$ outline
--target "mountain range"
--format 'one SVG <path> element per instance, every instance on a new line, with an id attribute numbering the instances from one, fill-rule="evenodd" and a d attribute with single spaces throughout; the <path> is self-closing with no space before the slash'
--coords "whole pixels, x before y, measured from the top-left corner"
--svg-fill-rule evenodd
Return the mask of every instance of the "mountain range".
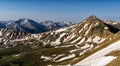
<path id="1" fill-rule="evenodd" d="M 66 27 L 72 25 L 74 25 L 70 22 L 66 23 L 62 22 L 56 22 L 48 21 L 44 21 L 39 23 L 35 21 L 30 19 L 24 18 L 25 19 L 20 19 L 16 21 L 1 21 L 0 24 L 0 28 L 7 28 L 15 30 L 17 30 L 25 32 L 34 34 L 39 33 L 45 32 L 50 30 L 59 28 Z"/>
<path id="2" fill-rule="evenodd" d="M 115 26 L 120 24 L 113 21 L 105 21 L 101 20 L 95 16 L 91 16 L 89 17 L 77 24 L 71 25 L 71 23 L 54 23 L 51 21 L 41 22 L 39 25 L 42 25 L 42 27 L 38 26 L 38 24 L 32 20 L 26 19 L 21 19 L 11 24 L 10 25 L 11 27 L 0 29 L 0 65 L 3 66 L 18 66 L 16 65 L 25 66 L 56 66 L 61 65 L 70 66 L 74 65 L 87 66 L 106 66 L 104 65 L 113 66 L 120 65 L 119 63 L 120 51 L 118 50 L 120 47 L 119 48 L 120 38 L 120 28 L 118 25 L 117 27 Z M 27 32 L 25 31 L 31 29 L 38 30 L 44 30 L 44 27 L 48 27 L 48 29 L 46 29 L 50 31 L 45 31 L 39 32 L 36 34 L 33 32 Z M 54 29 L 53 31 L 53 28 L 57 28 L 55 27 L 59 25 L 59 29 Z M 8 29 L 12 27 L 13 26 L 15 27 L 11 29 Z M 10 24 L 8 22 L 7 25 L 8 25 Z M 24 28 L 25 29 L 27 30 L 24 31 Z M 32 31 L 34 30 L 29 30 Z"/>

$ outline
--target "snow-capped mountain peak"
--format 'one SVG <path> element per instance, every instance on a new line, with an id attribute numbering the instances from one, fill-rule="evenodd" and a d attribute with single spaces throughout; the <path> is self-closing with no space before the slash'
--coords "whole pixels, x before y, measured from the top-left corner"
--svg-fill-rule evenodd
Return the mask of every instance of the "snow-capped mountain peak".
<path id="1" fill-rule="evenodd" d="M 21 24 L 25 24 L 29 23 L 34 22 L 33 20 L 26 18 L 22 18 L 24 19 L 18 19 L 20 20 L 16 21 L 16 23 Z"/>

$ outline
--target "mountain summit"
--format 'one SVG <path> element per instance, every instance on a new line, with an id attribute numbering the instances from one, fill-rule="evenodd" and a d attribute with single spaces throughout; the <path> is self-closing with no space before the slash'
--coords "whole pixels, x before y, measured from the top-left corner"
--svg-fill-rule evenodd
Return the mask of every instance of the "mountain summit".
<path id="1" fill-rule="evenodd" d="M 15 23 L 24 23 L 22 24 L 26 23 L 29 23 L 30 21 L 34 21 L 33 20 L 26 18 L 22 18 L 24 19 L 20 19 Z"/>
<path id="2" fill-rule="evenodd" d="M 94 15 L 90 16 L 89 15 L 88 19 L 99 19 Z"/>
<path id="3" fill-rule="evenodd" d="M 34 33 L 32 34 L 37 33 L 45 32 L 47 30 L 45 26 L 34 21 L 30 19 L 24 18 L 25 19 L 20 19 L 15 22 L 11 23 L 6 25 L 7 28 L 12 28 L 10 29 L 18 30 L 29 33 Z"/>
<path id="4" fill-rule="evenodd" d="M 84 20 L 82 21 L 87 22 L 95 23 L 98 22 L 102 22 L 102 23 L 104 22 L 100 20 L 100 19 L 93 15 L 94 16 L 90 16 Z"/>

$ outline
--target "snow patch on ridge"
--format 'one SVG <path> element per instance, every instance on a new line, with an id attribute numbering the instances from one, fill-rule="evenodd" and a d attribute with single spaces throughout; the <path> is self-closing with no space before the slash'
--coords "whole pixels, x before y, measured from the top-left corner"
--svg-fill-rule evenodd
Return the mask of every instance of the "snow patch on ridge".
<path id="1" fill-rule="evenodd" d="M 52 58 L 45 56 L 41 56 L 41 59 L 45 59 L 43 60 L 46 61 L 53 59 Z"/>
<path id="2" fill-rule="evenodd" d="M 74 49 L 69 51 L 71 53 L 72 53 L 81 49 Z"/>
<path id="3" fill-rule="evenodd" d="M 92 41 L 92 37 L 89 37 L 86 42 L 91 42 Z"/>
<path id="4" fill-rule="evenodd" d="M 72 41 L 71 43 L 74 43 L 81 39 L 81 37 L 78 37 L 78 38 Z"/>
<path id="5" fill-rule="evenodd" d="M 89 25 L 87 24 L 85 24 L 83 28 L 84 28 Z"/>
<path id="6" fill-rule="evenodd" d="M 58 33 L 60 32 L 65 31 L 68 29 L 66 28 L 61 28 L 61 29 L 54 31 Z"/>
<path id="7" fill-rule="evenodd" d="M 85 44 L 82 48 L 81 46 L 81 49 L 86 49 L 90 47 L 90 45 L 89 44 Z"/>
<path id="8" fill-rule="evenodd" d="M 84 30 L 82 29 L 78 32 L 80 33 Z"/>
<path id="9" fill-rule="evenodd" d="M 52 59 L 54 59 L 55 60 L 59 58 L 60 57 L 64 56 L 66 54 L 61 54 L 59 55 Z"/>
<path id="10" fill-rule="evenodd" d="M 105 39 L 102 38 L 98 36 L 97 35 L 94 39 L 93 37 L 93 42 L 95 43 L 99 43 L 98 44 L 104 41 Z"/>
<path id="11" fill-rule="evenodd" d="M 85 40 L 85 38 L 82 38 L 80 42 L 76 43 L 79 44 L 80 44 L 84 42 Z"/>
<path id="12" fill-rule="evenodd" d="M 75 54 L 71 54 L 71 55 L 64 57 L 56 61 L 57 62 L 59 62 L 65 60 L 72 58 L 76 57 L 75 56 Z"/>
<path id="13" fill-rule="evenodd" d="M 0 35 L 1 37 L 2 33 L 0 30 Z"/>

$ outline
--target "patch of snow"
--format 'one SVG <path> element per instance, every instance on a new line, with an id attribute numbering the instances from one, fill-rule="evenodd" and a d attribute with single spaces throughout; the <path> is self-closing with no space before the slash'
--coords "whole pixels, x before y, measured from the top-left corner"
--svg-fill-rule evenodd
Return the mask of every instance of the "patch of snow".
<path id="1" fill-rule="evenodd" d="M 62 45 L 64 46 L 60 46 L 63 47 L 70 47 L 74 45 Z"/>
<path id="2" fill-rule="evenodd" d="M 65 42 L 74 38 L 75 36 L 74 32 L 73 34 L 64 39 L 63 43 L 64 42 Z"/>
<path id="3" fill-rule="evenodd" d="M 90 48 L 91 50 L 94 46 L 92 43 L 90 46 Z"/>
<path id="4" fill-rule="evenodd" d="M 53 45 L 54 44 L 58 45 L 62 42 L 60 42 L 61 38 L 67 33 L 62 33 L 58 39 L 56 39 L 56 41 L 51 44 Z"/>
<path id="5" fill-rule="evenodd" d="M 115 22 L 113 22 L 113 25 L 118 24 Z"/>
<path id="6" fill-rule="evenodd" d="M 10 34 L 11 33 L 7 33 L 6 36 L 9 36 Z"/>
<path id="7" fill-rule="evenodd" d="M 67 30 L 67 28 L 61 28 L 61 29 L 54 31 L 57 33 L 62 32 Z"/>
<path id="8" fill-rule="evenodd" d="M 104 57 L 100 57 L 96 59 L 92 60 L 88 62 L 85 62 L 87 63 L 82 66 L 104 66 L 109 63 L 114 59 L 117 57 L 111 56 L 102 56 Z M 83 65 L 81 64 L 77 63 L 79 64 L 74 64 L 77 65 Z"/>
<path id="9" fill-rule="evenodd" d="M 73 25 L 65 28 L 67 28 L 67 29 L 75 27 L 77 24 Z"/>
<path id="10" fill-rule="evenodd" d="M 98 44 L 104 41 L 105 41 L 105 39 L 101 39 L 98 43 Z"/>
<path id="11" fill-rule="evenodd" d="M 84 30 L 82 29 L 78 32 L 80 33 Z"/>
<path id="12" fill-rule="evenodd" d="M 55 60 L 59 58 L 60 57 L 64 56 L 66 54 L 61 54 L 59 55 L 52 59 L 54 59 Z"/>
<path id="13" fill-rule="evenodd" d="M 69 51 L 71 53 L 72 53 L 81 49 L 74 49 Z"/>
<path id="14" fill-rule="evenodd" d="M 76 45 L 75 46 L 76 48 L 80 48 L 80 46 Z"/>
<path id="15" fill-rule="evenodd" d="M 74 43 L 81 39 L 81 37 L 78 37 L 78 38 L 72 41 L 71 43 Z"/>
<path id="16" fill-rule="evenodd" d="M 85 24 L 83 28 L 84 28 L 89 24 Z"/>
<path id="17" fill-rule="evenodd" d="M 90 47 L 90 45 L 89 44 L 85 44 L 85 45 L 80 48 L 82 49 L 86 49 Z"/>
<path id="18" fill-rule="evenodd" d="M 101 57 L 103 57 L 109 53 L 115 50 L 120 49 L 120 44 L 119 46 L 120 42 L 120 41 L 118 41 L 114 43 L 106 47 L 107 48 L 102 49 L 88 57 L 84 59 L 76 64 L 74 65 L 79 65 L 77 64 L 81 65 L 84 65 L 88 63 L 89 62 Z M 100 62 L 103 63 L 105 62 Z M 96 60 L 96 62 L 97 62 L 97 61 Z M 95 62 L 93 62 L 93 63 L 94 63 Z M 91 62 L 91 63 L 92 63 L 92 62 Z"/>
<path id="19" fill-rule="evenodd" d="M 2 44 L 6 45 L 9 41 L 10 40 L 7 40 Z"/>
<path id="20" fill-rule="evenodd" d="M 80 44 L 84 42 L 85 40 L 85 38 L 82 38 L 80 42 L 76 43 L 79 44 Z"/>
<path id="21" fill-rule="evenodd" d="M 0 35 L 1 37 L 2 33 L 0 30 Z"/>
<path id="22" fill-rule="evenodd" d="M 108 38 L 111 40 L 112 40 L 112 38 Z"/>
<path id="23" fill-rule="evenodd" d="M 64 65 L 67 66 L 71 66 L 71 64 L 66 64 L 68 65 Z"/>
<path id="24" fill-rule="evenodd" d="M 99 25 L 98 21 L 97 23 L 96 21 L 95 26 Z"/>
<path id="25" fill-rule="evenodd" d="M 93 42 L 95 43 L 99 43 L 98 44 L 104 41 L 105 39 L 102 38 L 98 36 L 97 35 L 94 39 L 93 37 Z"/>
<path id="26" fill-rule="evenodd" d="M 85 36 L 88 34 L 92 26 L 91 24 L 89 28 L 85 33 Z"/>
<path id="27" fill-rule="evenodd" d="M 97 37 L 93 38 L 93 42 L 96 43 L 98 43 L 101 38 L 99 36 L 95 36 Z"/>
<path id="28" fill-rule="evenodd" d="M 75 56 L 75 54 L 71 54 L 71 55 L 64 57 L 56 61 L 57 62 L 63 61 L 68 59 L 76 57 Z"/>
<path id="29" fill-rule="evenodd" d="M 92 37 L 89 37 L 86 42 L 92 42 Z"/>
<path id="30" fill-rule="evenodd" d="M 85 53 L 89 50 L 93 48 L 93 44 L 89 45 L 90 44 L 84 44 L 86 45 L 80 48 L 84 50 L 81 52 L 80 52 L 79 56 L 83 55 Z"/>
<path id="31" fill-rule="evenodd" d="M 72 32 L 76 30 L 76 28 L 72 28 Z"/>
<path id="32" fill-rule="evenodd" d="M 71 35 L 70 36 L 66 36 L 68 37 L 64 39 L 63 42 L 69 41 L 67 40 L 70 39 Z"/>
<path id="33" fill-rule="evenodd" d="M 13 42 L 16 41 L 22 41 L 30 39 L 28 37 L 24 37 L 26 38 L 18 39 L 13 40 Z"/>
<path id="34" fill-rule="evenodd" d="M 73 39 L 75 37 L 74 33 L 73 33 L 70 38 L 69 40 Z"/>
<path id="35" fill-rule="evenodd" d="M 12 57 L 20 56 L 19 55 L 21 54 L 17 54 Z"/>
<path id="36" fill-rule="evenodd" d="M 53 35 L 53 32 L 51 32 L 51 35 Z"/>
<path id="37" fill-rule="evenodd" d="M 38 35 L 37 34 L 33 34 L 32 33 L 33 37 L 38 38 Z"/>
<path id="38" fill-rule="evenodd" d="M 104 27 L 104 29 L 108 29 L 108 27 Z"/>
<path id="39" fill-rule="evenodd" d="M 41 59 L 45 59 L 43 60 L 46 61 L 53 59 L 52 58 L 45 56 L 41 56 Z"/>

